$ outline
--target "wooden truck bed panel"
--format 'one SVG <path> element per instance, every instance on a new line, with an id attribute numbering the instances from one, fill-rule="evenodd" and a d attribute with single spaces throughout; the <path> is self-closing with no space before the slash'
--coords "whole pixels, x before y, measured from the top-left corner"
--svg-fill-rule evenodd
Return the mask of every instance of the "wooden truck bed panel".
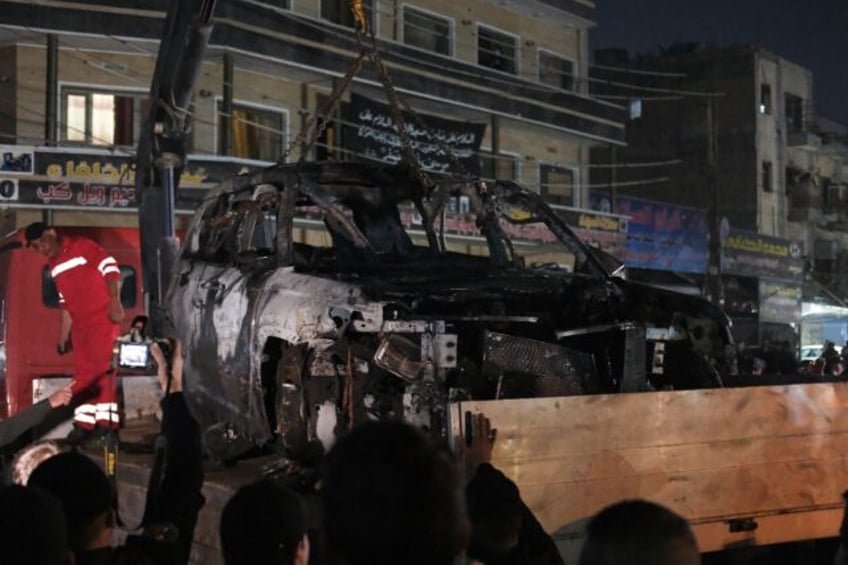
<path id="1" fill-rule="evenodd" d="M 493 463 L 518 483 L 522 496 L 548 531 L 564 543 L 579 544 L 585 521 L 604 506 L 625 498 L 645 498 L 668 506 L 691 520 L 703 551 L 713 551 L 738 542 L 770 543 L 837 535 L 842 511 L 841 493 L 848 487 L 848 383 L 819 383 L 776 387 L 756 387 L 459 403 L 452 406 L 451 418 L 456 435 L 463 411 L 484 412 L 499 431 Z M 730 533 L 727 520 L 754 518 L 756 530 Z"/>

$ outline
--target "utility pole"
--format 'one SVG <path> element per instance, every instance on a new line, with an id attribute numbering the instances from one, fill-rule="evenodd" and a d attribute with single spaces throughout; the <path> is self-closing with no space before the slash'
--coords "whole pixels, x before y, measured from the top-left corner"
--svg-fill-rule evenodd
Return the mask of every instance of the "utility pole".
<path id="1" fill-rule="evenodd" d="M 719 197 L 717 183 L 717 166 L 716 162 L 717 148 L 717 142 L 715 97 L 708 97 L 706 111 L 707 131 L 707 165 L 706 178 L 707 182 L 709 243 L 708 250 L 709 254 L 706 281 L 706 290 L 710 301 L 716 306 L 723 307 L 724 299 L 724 293 L 722 279 L 722 247 L 720 232 Z"/>

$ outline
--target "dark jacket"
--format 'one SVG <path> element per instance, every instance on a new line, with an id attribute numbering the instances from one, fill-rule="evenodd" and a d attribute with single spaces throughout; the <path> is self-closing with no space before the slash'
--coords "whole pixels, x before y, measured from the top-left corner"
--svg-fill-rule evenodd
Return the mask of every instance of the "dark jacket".
<path id="1" fill-rule="evenodd" d="M 4 447 L 16 439 L 31 428 L 42 422 L 46 416 L 50 413 L 51 409 L 48 398 L 41 401 L 10 418 L 0 420 L 0 447 Z"/>
<path id="2" fill-rule="evenodd" d="M 129 535 L 124 546 L 77 552 L 75 565 L 182 565 L 188 563 L 197 517 L 204 501 L 201 491 L 203 482 L 202 453 L 198 424 L 189 412 L 182 393 L 172 393 L 162 399 L 163 429 L 167 444 L 164 474 L 156 507 L 146 509 L 146 515 L 152 516 L 152 522 L 158 524 L 168 524 L 174 527 L 164 530 L 175 534 L 162 541 L 151 535 Z"/>
<path id="3" fill-rule="evenodd" d="M 542 526 L 525 503 L 520 501 L 520 515 L 521 519 L 517 545 L 507 553 L 499 556 L 482 559 L 485 565 L 564 565 L 564 561 L 551 537 L 547 534 Z M 478 492 L 502 493 L 507 489 L 517 489 L 513 482 L 501 472 L 489 464 L 480 464 L 477 469 L 473 478 L 466 488 L 467 493 L 471 489 L 479 489 Z M 483 556 L 475 556 L 469 550 L 469 556 L 478 559 Z"/>

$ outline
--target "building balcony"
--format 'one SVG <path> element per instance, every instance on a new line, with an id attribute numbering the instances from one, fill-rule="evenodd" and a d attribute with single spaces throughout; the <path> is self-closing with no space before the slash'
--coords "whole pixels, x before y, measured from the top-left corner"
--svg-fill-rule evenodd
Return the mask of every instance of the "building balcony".
<path id="1" fill-rule="evenodd" d="M 822 146 L 822 140 L 820 136 L 814 133 L 807 131 L 795 131 L 787 134 L 787 146 L 811 150 L 819 150 Z"/>

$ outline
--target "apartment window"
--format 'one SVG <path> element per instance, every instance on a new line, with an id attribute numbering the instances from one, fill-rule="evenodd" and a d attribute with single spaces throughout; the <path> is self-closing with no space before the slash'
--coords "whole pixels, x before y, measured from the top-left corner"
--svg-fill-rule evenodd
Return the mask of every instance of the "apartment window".
<path id="1" fill-rule="evenodd" d="M 115 145 L 132 146 L 136 144 L 143 121 L 148 108 L 147 95 L 143 93 L 119 93 L 103 91 L 64 88 L 62 92 L 62 114 L 60 130 L 60 137 L 62 141 L 81 144 L 110 146 Z"/>
<path id="2" fill-rule="evenodd" d="M 283 153 L 286 122 L 286 113 L 281 111 L 242 104 L 234 104 L 231 119 L 231 130 L 232 156 L 267 161 L 277 161 Z M 223 127 L 223 110 L 222 103 L 218 102 L 218 128 Z M 227 148 L 223 146 L 223 138 L 219 134 L 218 139 L 218 154 L 227 154 Z"/>
<path id="3" fill-rule="evenodd" d="M 491 180 L 517 180 L 518 173 L 517 158 L 513 156 L 500 154 L 496 155 L 490 152 L 484 150 L 479 153 L 480 162 L 481 178 Z"/>
<path id="4" fill-rule="evenodd" d="M 760 101 L 759 110 L 761 114 L 772 114 L 772 97 L 771 88 L 770 84 L 762 83 L 760 86 Z"/>
<path id="5" fill-rule="evenodd" d="M 452 49 L 452 29 L 451 20 L 413 8 L 406 5 L 403 9 L 403 42 L 408 45 L 445 55 L 451 55 Z"/>
<path id="6" fill-rule="evenodd" d="M 804 131 L 804 102 L 801 97 L 786 93 L 785 96 L 785 114 L 788 133 Z"/>
<path id="7" fill-rule="evenodd" d="M 544 84 L 552 86 L 559 89 L 571 91 L 575 91 L 575 67 L 574 62 L 547 51 L 539 50 L 539 81 Z"/>
<path id="8" fill-rule="evenodd" d="M 492 29 L 481 26 L 478 29 L 478 65 L 513 74 L 517 74 L 517 37 Z"/>
<path id="9" fill-rule="evenodd" d="M 768 192 L 773 192 L 773 169 L 772 162 L 768 161 L 762 161 L 762 185 L 763 191 Z"/>
<path id="10" fill-rule="evenodd" d="M 349 0 L 321 0 L 321 18 L 328 21 L 351 28 L 355 28 L 355 21 L 351 9 L 351 5 Z M 372 10 L 372 0 L 363 0 L 363 5 L 369 25 L 373 25 Z"/>
<path id="11" fill-rule="evenodd" d="M 540 193 L 547 202 L 551 204 L 570 206 L 574 206 L 577 194 L 576 186 L 577 180 L 577 170 L 566 167 L 542 164 L 539 169 L 540 189 Z"/>

